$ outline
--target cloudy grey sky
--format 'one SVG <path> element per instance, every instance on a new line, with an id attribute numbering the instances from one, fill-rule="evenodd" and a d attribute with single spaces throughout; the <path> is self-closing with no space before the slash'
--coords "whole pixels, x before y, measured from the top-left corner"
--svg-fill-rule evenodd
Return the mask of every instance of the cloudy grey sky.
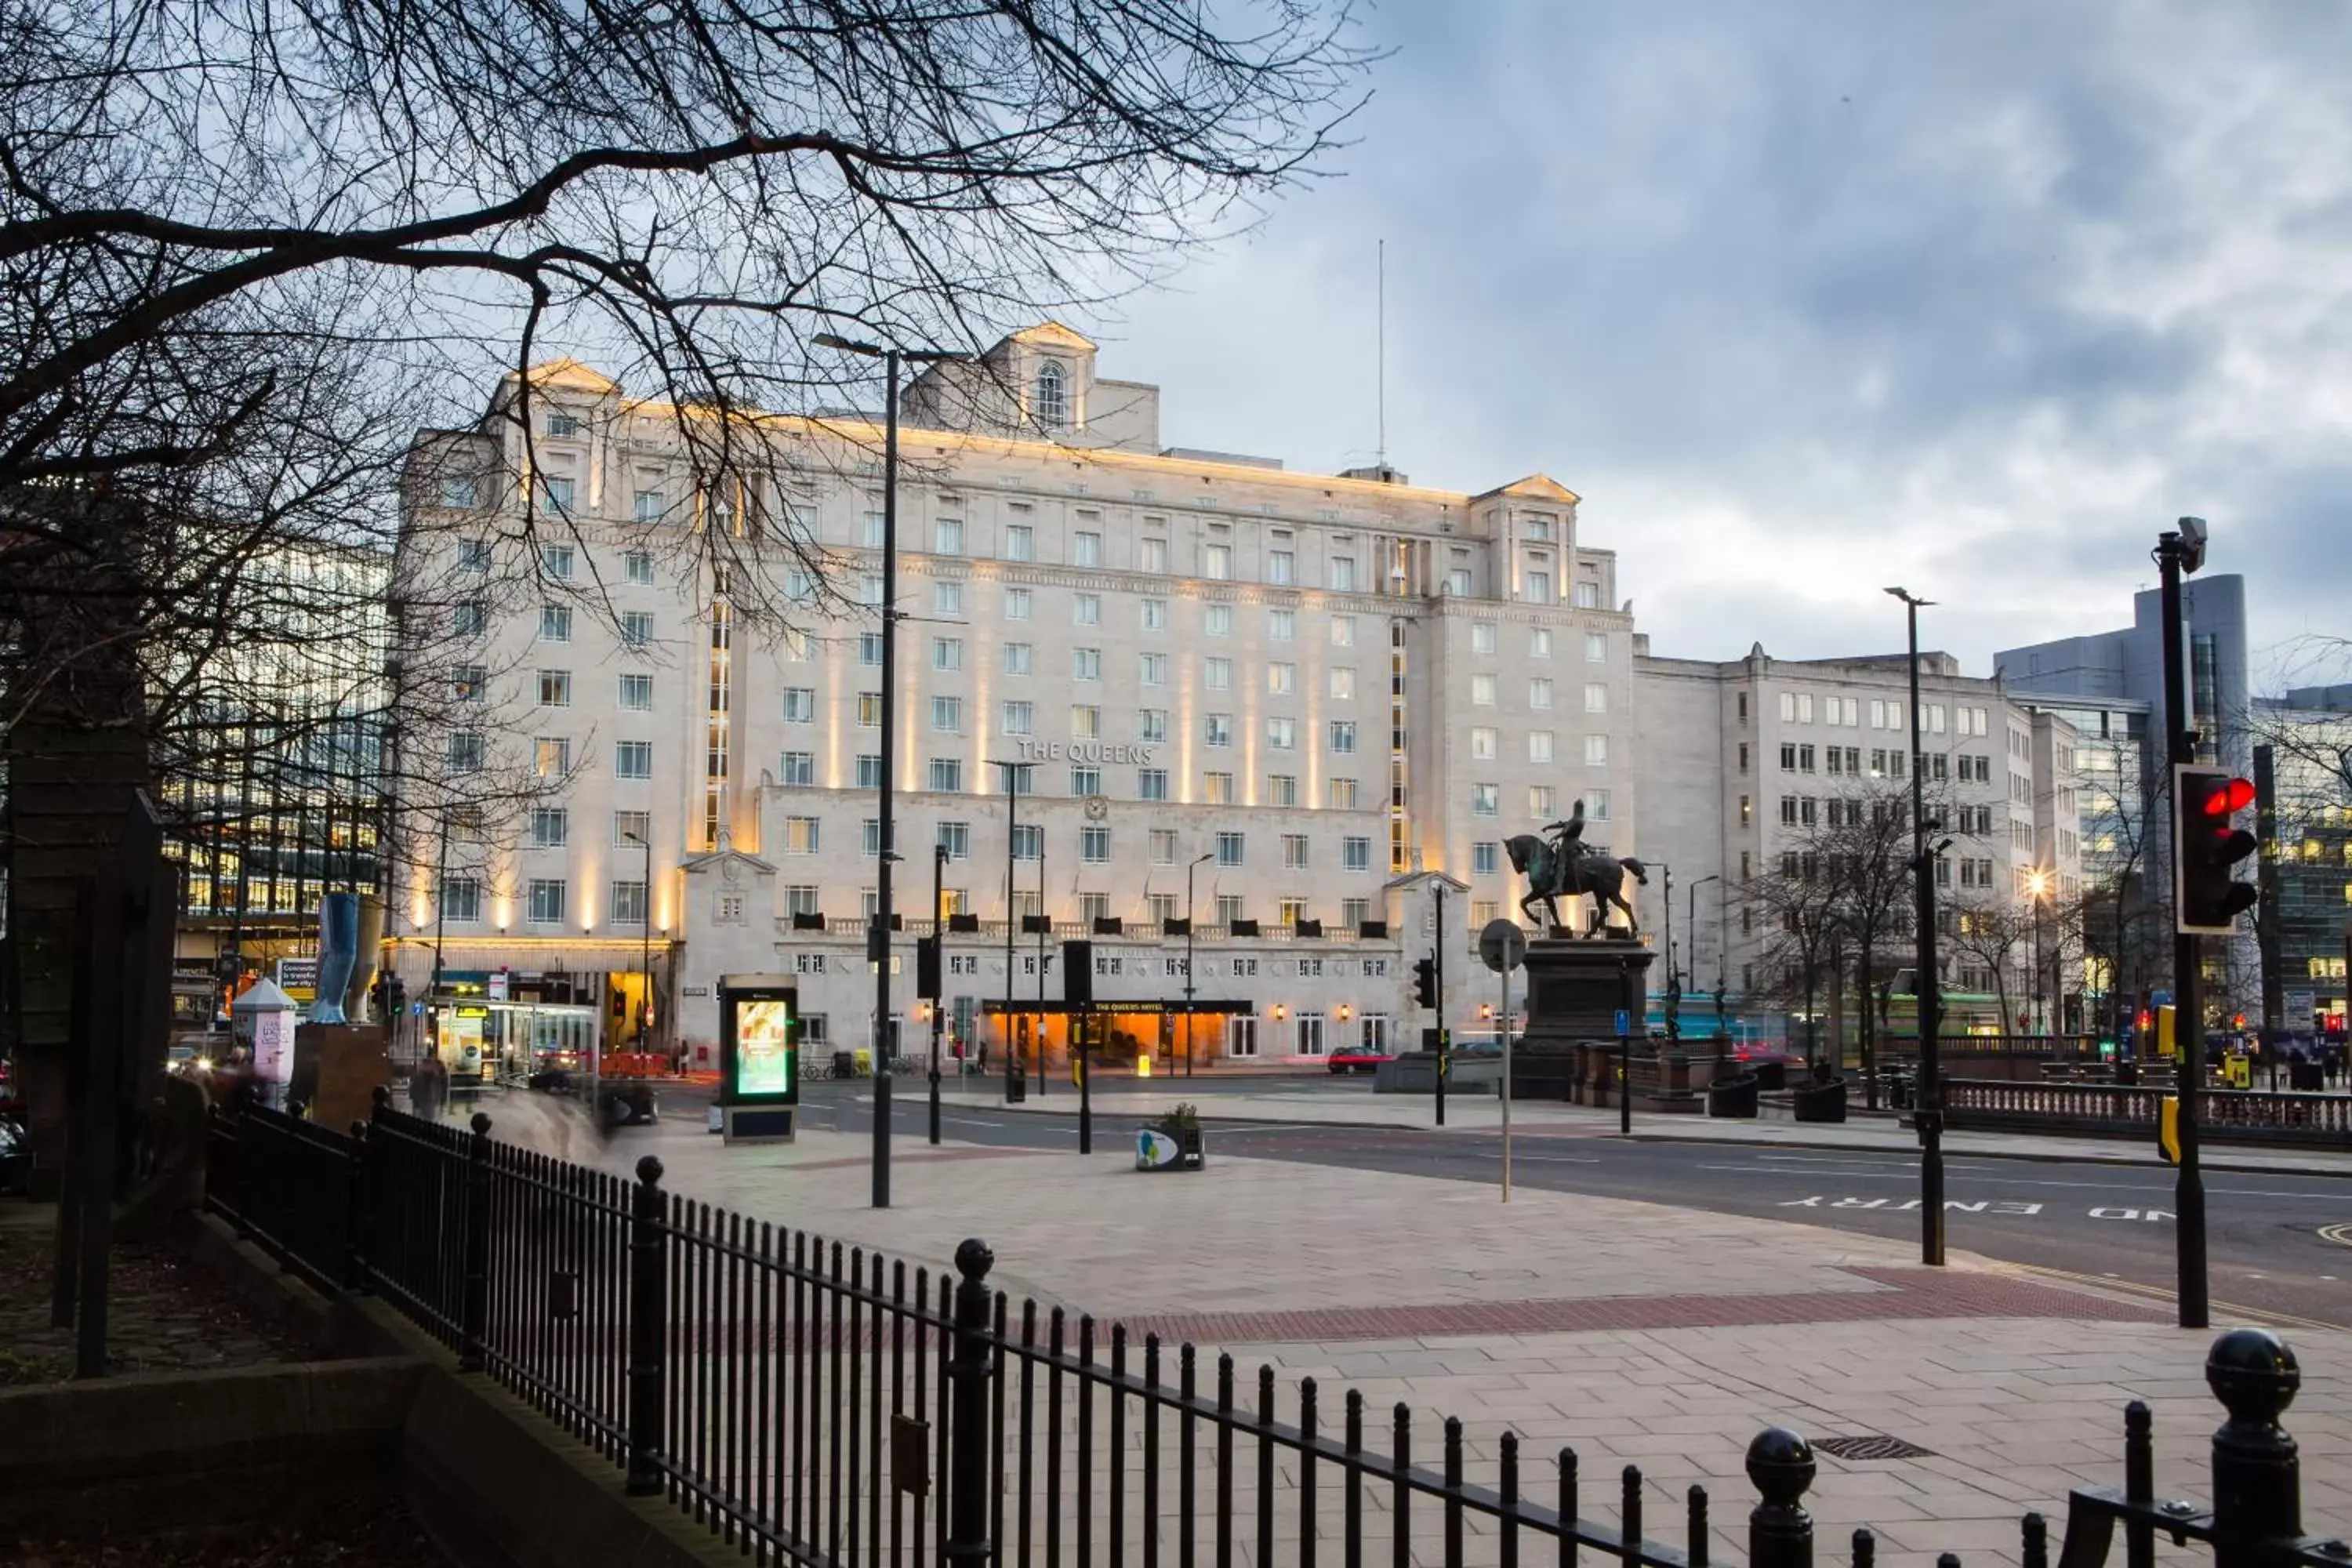
<path id="1" fill-rule="evenodd" d="M 1939 601 L 1924 635 L 1986 673 L 1994 647 L 2125 623 L 2156 531 L 2182 511 L 2210 520 L 2214 570 L 2246 574 L 2259 642 L 2351 629 L 2352 500 L 2352 9 L 2328 3 L 1866 0 L 1391 0 L 1366 16 L 1370 36 L 1395 47 L 1339 178 L 1290 199 L 1259 229 L 1112 318 L 1076 322 L 1103 340 L 1105 373 L 1161 382 L 1170 442 L 1265 453 L 1313 470 L 1364 458 L 1373 445 L 1374 242 L 1388 239 L 1389 453 L 1416 480 L 1475 490 L 1541 468 L 1583 495 L 1583 539 L 1620 552 L 1622 584 L 1658 652 L 1733 658 L 1755 640 L 1788 658 L 1884 649 L 1900 640 L 1899 608 L 1878 590 L 1898 581 Z"/>

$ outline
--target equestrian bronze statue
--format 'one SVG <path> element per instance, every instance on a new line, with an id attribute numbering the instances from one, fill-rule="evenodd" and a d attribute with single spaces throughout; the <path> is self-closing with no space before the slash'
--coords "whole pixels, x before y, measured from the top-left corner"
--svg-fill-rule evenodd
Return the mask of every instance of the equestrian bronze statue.
<path id="1" fill-rule="evenodd" d="M 1624 912 L 1628 938 L 1639 938 L 1638 913 L 1624 889 L 1629 876 L 1638 884 L 1646 885 L 1646 868 L 1638 858 L 1612 857 L 1585 850 L 1580 842 L 1583 822 L 1581 800 L 1577 802 L 1569 820 L 1546 825 L 1550 839 L 1534 835 L 1513 836 L 1505 842 L 1514 869 L 1528 878 L 1529 890 L 1520 902 L 1521 912 L 1532 920 L 1536 904 L 1543 905 L 1547 929 L 1559 930 L 1556 899 L 1590 897 L 1595 902 L 1591 935 L 1605 933 L 1611 907 Z"/>

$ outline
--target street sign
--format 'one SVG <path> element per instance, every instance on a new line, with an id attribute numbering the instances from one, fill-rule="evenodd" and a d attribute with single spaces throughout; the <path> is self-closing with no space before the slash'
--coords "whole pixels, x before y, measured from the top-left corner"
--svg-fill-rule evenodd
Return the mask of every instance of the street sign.
<path id="1" fill-rule="evenodd" d="M 1622 1008 L 1616 1010 L 1614 1016 L 1615 1033 L 1621 1037 L 1628 1036 L 1631 1032 L 1630 1024 L 1630 1013 Z"/>
<path id="2" fill-rule="evenodd" d="M 1486 965 L 1494 972 L 1505 973 L 1521 966 L 1526 952 L 1526 935 L 1514 921 L 1499 918 L 1490 921 L 1482 929 L 1479 939 L 1479 952 Z"/>

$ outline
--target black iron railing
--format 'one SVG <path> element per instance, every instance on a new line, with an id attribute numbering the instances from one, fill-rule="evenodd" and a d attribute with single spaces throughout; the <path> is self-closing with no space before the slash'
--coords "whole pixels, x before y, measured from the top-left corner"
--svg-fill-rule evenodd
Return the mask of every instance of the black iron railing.
<path id="1" fill-rule="evenodd" d="M 2086 1083 L 2050 1083 L 1950 1079 L 1942 1087 L 1948 1122 L 1952 1126 L 2155 1136 L 2160 1104 L 2171 1090 L 2160 1088 Z M 2352 1096 L 2293 1091 L 2209 1090 L 2199 1097 L 2200 1132 L 2210 1141 L 2226 1142 L 2352 1144 Z"/>
<path id="2" fill-rule="evenodd" d="M 356 1140 L 278 1110 L 256 1105 L 238 1117 L 215 1116 L 207 1131 L 207 1192 L 209 1205 L 295 1272 L 331 1292 L 358 1283 L 361 1275 L 352 1242 L 359 1231 L 360 1147 Z"/>
<path id="3" fill-rule="evenodd" d="M 1613 1494 L 1614 1523 L 1595 1518 L 1574 1450 L 1531 1455 L 1507 1431 L 1480 1464 L 1461 1420 L 1425 1428 L 1406 1405 L 1375 1411 L 1352 1389 L 1331 1406 L 1312 1377 L 1287 1390 L 1271 1366 L 1246 1382 L 1234 1361 L 992 1289 L 992 1253 L 976 1239 L 959 1247 L 950 1275 L 755 1221 L 665 1192 L 658 1160 L 640 1160 L 634 1183 L 490 1142 L 484 1115 L 464 1131 L 400 1114 L 380 1097 L 372 1121 L 347 1137 L 264 1110 L 214 1121 L 209 1205 L 317 1284 L 373 1290 L 624 1471 L 629 1492 L 667 1499 L 738 1552 L 761 1563 L 1141 1564 L 1381 1563 L 1619 1563 L 1620 1568 L 1710 1568 L 1717 1531 L 1704 1488 L 1679 1499 L 1676 1545 L 1647 1539 L 1643 1474 L 1629 1465 L 1596 1488 Z M 2154 1531 L 2210 1543 L 2221 1568 L 2352 1568 L 2343 1544 L 2303 1536 L 2291 1441 L 2276 1424 L 2294 1389 L 2294 1358 L 2272 1335 L 2242 1330 L 2218 1342 L 2208 1376 L 2232 1415 L 2215 1440 L 2216 1507 L 2210 1513 L 2154 1500 L 2145 1406 L 2127 1416 L 2126 1489 L 2075 1493 L 2060 1568 L 2098 1568 L 2115 1522 L 2125 1524 L 2132 1568 L 2147 1568 Z M 1804 1501 L 1816 1465 L 1805 1438 L 1776 1427 L 1748 1446 L 1747 1550 L 1752 1568 L 1810 1568 L 1817 1548 Z M 2023 1521 L 2025 1568 L 2048 1568 L 2047 1531 L 2038 1514 Z M 1871 1568 L 1874 1541 L 1863 1530 L 1851 1542 L 1854 1568 Z"/>
<path id="4" fill-rule="evenodd" d="M 2184 1500 L 2158 1500 L 2155 1487 L 2152 1415 L 2147 1405 L 2134 1400 L 2126 1409 L 2124 1487 L 2078 1489 L 2071 1495 L 2059 1568 L 2102 1568 L 2119 1524 L 2125 1532 L 2127 1568 L 2150 1568 L 2159 1533 L 2181 1546 L 2194 1541 L 2210 1549 L 2218 1568 L 2342 1568 L 2352 1563 L 2352 1540 L 2303 1532 L 2298 1447 L 2279 1421 L 2300 1388 L 2300 1369 L 2291 1349 L 2267 1331 L 2242 1329 L 2221 1335 L 2209 1352 L 2205 1378 L 2229 1416 L 2212 1437 L 2210 1465 L 2214 1500 L 2209 1508 Z M 2046 1523 L 2032 1513 L 2023 1521 L 2023 1568 L 2050 1568 Z"/>

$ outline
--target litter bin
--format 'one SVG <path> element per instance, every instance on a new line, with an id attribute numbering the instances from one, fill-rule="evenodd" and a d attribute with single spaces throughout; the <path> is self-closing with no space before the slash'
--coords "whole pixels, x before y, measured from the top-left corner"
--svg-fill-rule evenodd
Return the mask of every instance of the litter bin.
<path id="1" fill-rule="evenodd" d="M 832 1052 L 832 1075 L 835 1079 L 846 1080 L 853 1076 L 855 1068 L 855 1053 L 845 1048 Z"/>

